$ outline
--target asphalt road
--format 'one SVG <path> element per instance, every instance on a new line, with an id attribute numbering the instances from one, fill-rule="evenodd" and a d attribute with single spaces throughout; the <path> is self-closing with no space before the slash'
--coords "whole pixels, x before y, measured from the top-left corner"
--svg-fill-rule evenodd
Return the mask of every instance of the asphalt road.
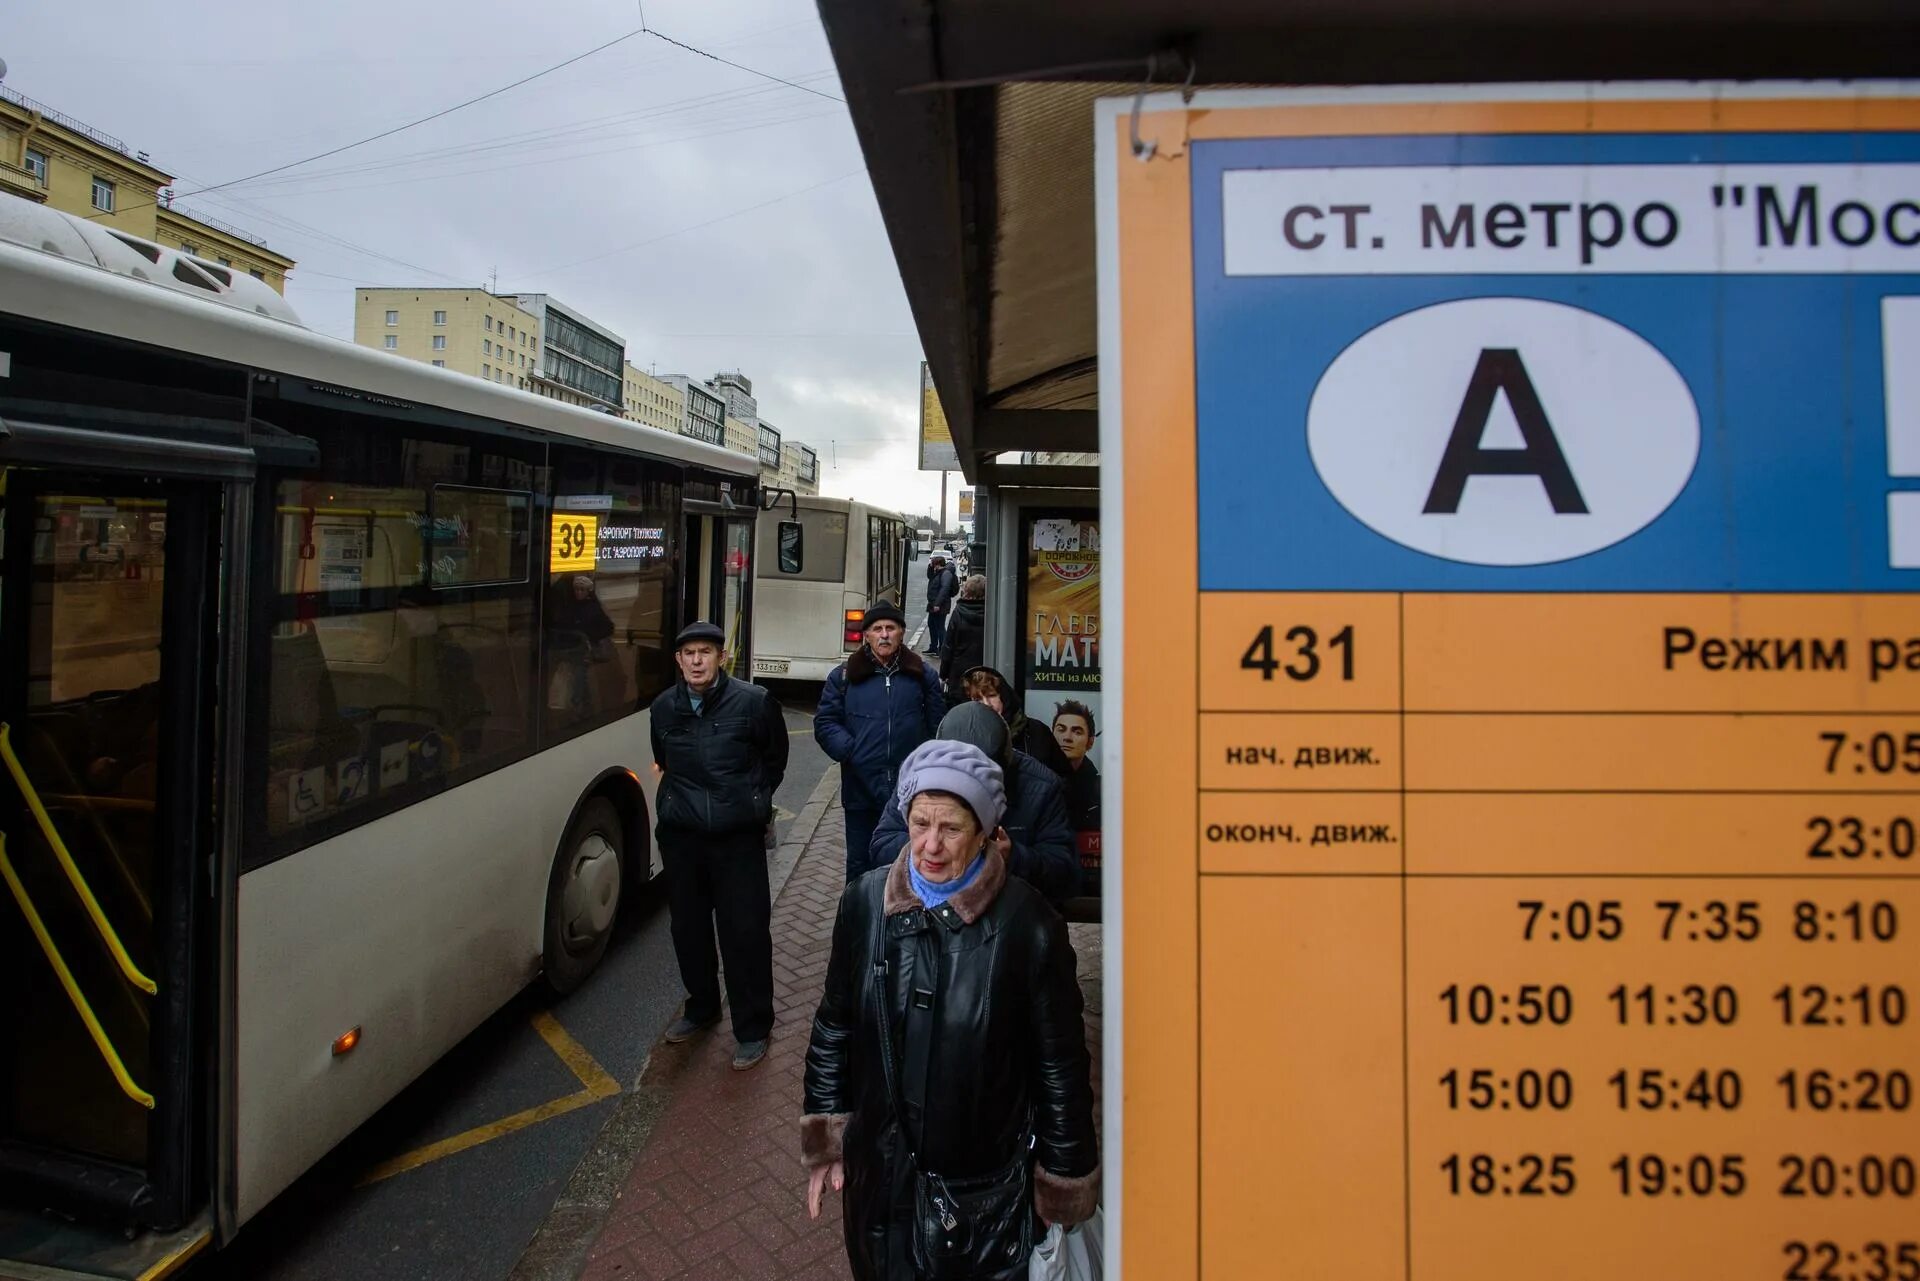
<path id="1" fill-rule="evenodd" d="M 629 901 L 599 972 L 578 993 L 558 1002 L 530 990 L 501 1010 L 246 1227 L 230 1249 L 190 1270 L 190 1277 L 253 1281 L 500 1281 L 509 1275 L 621 1101 L 610 1093 L 363 1186 L 368 1173 L 431 1144 L 495 1134 L 503 1120 L 583 1092 L 582 1081 L 534 1021 L 544 1013 L 624 1092 L 634 1087 L 649 1052 L 684 997 L 671 949 L 664 892 L 657 881 Z M 777 686 L 792 739 L 791 767 L 776 798 L 782 839 L 830 765 L 811 737 L 811 717 L 818 687 Z"/>

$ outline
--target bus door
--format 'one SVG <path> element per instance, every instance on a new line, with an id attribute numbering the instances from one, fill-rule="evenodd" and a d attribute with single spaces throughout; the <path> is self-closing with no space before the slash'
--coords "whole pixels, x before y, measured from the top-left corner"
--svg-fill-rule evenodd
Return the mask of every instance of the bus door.
<path id="1" fill-rule="evenodd" d="M 690 500 L 685 503 L 686 523 L 684 540 L 688 570 L 685 580 L 682 625 L 697 619 L 716 623 L 727 633 L 728 675 L 737 676 L 751 672 L 751 596 L 754 517 L 737 515 L 737 508 Z"/>
<path id="2" fill-rule="evenodd" d="M 207 1205 L 207 993 L 211 915 L 209 841 L 217 486 L 183 480 L 0 467 L 0 873 L 0 1192 L 0 1259 L 65 1267 L 60 1236 L 94 1224 L 121 1253 L 190 1222 Z M 117 1275 L 97 1245 L 88 1248 L 100 1275 Z"/>
<path id="3" fill-rule="evenodd" d="M 729 674 L 733 676 L 751 675 L 751 629 L 752 559 L 754 552 L 754 521 L 750 518 L 730 517 L 721 522 L 721 551 L 720 578 L 717 593 L 721 608 L 720 624 L 728 633 Z"/>

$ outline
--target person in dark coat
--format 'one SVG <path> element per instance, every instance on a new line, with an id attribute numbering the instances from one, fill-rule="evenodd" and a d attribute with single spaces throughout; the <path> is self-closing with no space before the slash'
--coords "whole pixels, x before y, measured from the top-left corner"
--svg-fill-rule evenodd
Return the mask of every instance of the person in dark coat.
<path id="1" fill-rule="evenodd" d="M 937 552 L 932 555 L 927 591 L 928 625 L 928 647 L 930 652 L 938 653 L 943 649 L 947 624 L 952 603 L 959 590 L 958 578 L 950 567 L 947 553 Z"/>
<path id="2" fill-rule="evenodd" d="M 1009 873 L 1031 884 L 1056 906 L 1077 893 L 1080 875 L 1061 779 L 1027 754 L 1013 747 L 1007 724 L 985 704 L 966 702 L 948 712 L 938 728 L 937 739 L 970 743 L 1002 767 L 1008 803 L 1001 830 L 992 834 L 992 845 L 1007 862 Z M 869 847 L 868 869 L 890 864 L 907 844 L 907 821 L 897 799 L 892 799 L 882 815 Z"/>
<path id="3" fill-rule="evenodd" d="M 951 1181 L 1005 1170 L 1031 1144 L 1032 1205 L 1040 1223 L 1071 1226 L 1090 1217 L 1097 1203 L 1100 1167 L 1080 992 L 1065 924 L 1034 888 L 1008 874 L 1005 860 L 988 838 L 1003 823 L 1005 798 L 1000 767 L 970 744 L 937 740 L 921 747 L 904 763 L 895 796 L 907 816 L 910 843 L 888 867 L 873 870 L 845 889 L 836 916 L 829 964 L 807 1055 L 801 1135 L 810 1214 L 817 1218 L 826 1187 L 842 1191 L 844 1241 L 855 1281 L 904 1281 L 912 1276 L 913 1168 L 906 1154 L 911 1143 L 923 1169 Z M 877 1005 L 883 999 L 896 1036 L 896 1075 L 914 1123 L 904 1131 L 885 1080 Z M 1017 1257 L 979 1281 L 1010 1281 L 1028 1276 L 1029 1258 Z"/>
<path id="4" fill-rule="evenodd" d="M 1032 721 L 1025 714 L 1020 694 L 997 669 L 986 666 L 977 666 L 962 673 L 963 686 L 970 700 L 983 703 L 1002 716 L 1008 725 L 1014 745 L 1064 779 L 1072 773 L 1072 767 L 1049 726 Z"/>
<path id="5" fill-rule="evenodd" d="M 905 616 L 896 604 L 881 601 L 863 615 L 863 645 L 827 677 L 814 718 L 814 735 L 829 757 L 840 764 L 847 845 L 846 876 L 850 880 L 864 869 L 873 831 L 895 783 L 899 767 L 913 749 L 932 738 L 946 709 L 938 675 L 904 644 Z"/>
<path id="6" fill-rule="evenodd" d="M 982 575 L 972 575 L 962 584 L 947 627 L 944 645 L 940 652 L 940 668 L 948 706 L 952 708 L 968 701 L 963 682 L 963 673 L 982 664 L 984 656 L 986 577 Z"/>
<path id="7" fill-rule="evenodd" d="M 764 1058 L 774 1018 L 770 889 L 766 856 L 777 790 L 787 769 L 790 741 L 779 704 L 764 688 L 727 677 L 723 669 L 725 633 L 712 622 L 695 622 L 676 637 L 676 660 L 682 679 L 650 705 L 652 754 L 660 776 L 655 800 L 656 832 L 667 876 L 672 940 L 687 997 L 683 1012 L 665 1034 L 670 1044 L 684 1041 L 719 1021 L 721 964 L 737 1043 L 733 1069 L 748 1069 Z M 717 930 L 720 958 L 714 957 Z"/>

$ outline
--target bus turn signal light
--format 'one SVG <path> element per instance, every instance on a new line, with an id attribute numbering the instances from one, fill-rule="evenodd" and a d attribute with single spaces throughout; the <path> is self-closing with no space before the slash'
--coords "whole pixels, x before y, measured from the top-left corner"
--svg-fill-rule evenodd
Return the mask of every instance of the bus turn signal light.
<path id="1" fill-rule="evenodd" d="M 846 610 L 845 615 L 845 642 L 848 646 L 857 648 L 863 637 L 863 628 L 864 612 L 860 610 Z"/>
<path id="2" fill-rule="evenodd" d="M 333 1040 L 332 1044 L 332 1054 L 337 1057 L 352 1051 L 361 1041 L 361 1027 L 357 1025 Z"/>

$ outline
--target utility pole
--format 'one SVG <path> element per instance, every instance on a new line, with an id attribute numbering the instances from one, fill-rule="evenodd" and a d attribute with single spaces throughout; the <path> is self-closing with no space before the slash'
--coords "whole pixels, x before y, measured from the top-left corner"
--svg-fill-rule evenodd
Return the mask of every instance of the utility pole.
<path id="1" fill-rule="evenodd" d="M 948 499 L 947 495 L 948 485 L 948 472 L 942 469 L 941 478 L 941 501 L 939 535 L 944 538 L 947 530 Z"/>

